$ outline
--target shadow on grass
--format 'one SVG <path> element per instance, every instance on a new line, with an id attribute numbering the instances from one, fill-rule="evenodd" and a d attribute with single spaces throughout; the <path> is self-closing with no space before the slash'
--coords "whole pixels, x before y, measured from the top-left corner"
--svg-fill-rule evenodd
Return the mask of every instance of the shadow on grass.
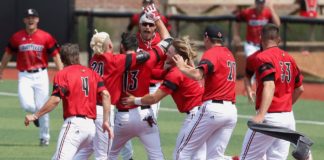
<path id="1" fill-rule="evenodd" d="M 36 146 L 40 146 L 37 144 L 10 144 L 0 143 L 0 147 L 22 147 L 27 146 L 25 147 Z"/>

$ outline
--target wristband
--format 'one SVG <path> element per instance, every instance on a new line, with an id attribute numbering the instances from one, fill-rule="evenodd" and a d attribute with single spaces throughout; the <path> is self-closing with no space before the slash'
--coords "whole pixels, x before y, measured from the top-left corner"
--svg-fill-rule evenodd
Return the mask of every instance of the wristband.
<path id="1" fill-rule="evenodd" d="M 142 97 L 136 97 L 134 100 L 134 104 L 137 105 L 142 105 L 141 98 Z"/>

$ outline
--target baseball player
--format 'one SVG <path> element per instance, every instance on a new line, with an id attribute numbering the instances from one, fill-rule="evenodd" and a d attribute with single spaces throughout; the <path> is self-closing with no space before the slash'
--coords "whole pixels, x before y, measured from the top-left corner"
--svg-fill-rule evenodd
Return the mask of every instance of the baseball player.
<path id="1" fill-rule="evenodd" d="M 63 99 L 63 114 L 64 122 L 58 140 L 56 152 L 52 159 L 59 160 L 71 160 L 77 151 L 92 144 L 95 133 L 95 125 L 94 121 L 96 118 L 96 103 L 97 95 L 100 94 L 102 99 L 103 109 L 103 121 L 102 126 L 103 132 L 107 131 L 110 138 L 113 138 L 113 134 L 109 124 L 110 100 L 110 96 L 104 85 L 103 81 L 97 73 L 84 66 L 80 65 L 79 58 L 79 47 L 75 44 L 64 44 L 61 49 L 62 59 L 65 66 L 63 70 L 57 73 L 54 78 L 53 90 L 52 95 L 50 98 L 40 110 L 33 114 L 26 115 L 25 120 L 25 125 L 28 126 L 30 121 L 34 121 L 45 114 L 53 110 L 59 103 Z"/>
<path id="2" fill-rule="evenodd" d="M 38 111 L 44 104 L 47 101 L 49 92 L 49 82 L 47 70 L 48 62 L 48 55 L 52 56 L 58 70 L 62 70 L 63 66 L 60 58 L 58 45 L 55 39 L 48 33 L 38 28 L 39 18 L 38 12 L 34 9 L 27 9 L 23 21 L 25 25 L 25 28 L 15 33 L 10 39 L 7 47 L 5 53 L 2 58 L 0 70 L 0 78 L 1 80 L 3 71 L 14 54 L 17 56 L 17 64 L 16 68 L 19 70 L 18 77 L 18 94 L 21 107 L 27 112 L 34 113 Z M 45 146 L 49 145 L 50 134 L 49 133 L 49 115 L 45 113 L 45 115 L 36 120 L 34 124 L 38 127 L 40 127 L 40 145 Z"/>
<path id="3" fill-rule="evenodd" d="M 130 32 L 134 29 L 133 28 L 138 26 L 139 24 L 139 23 L 141 16 L 145 14 L 143 10 L 142 12 L 135 14 L 134 13 L 132 17 L 131 17 L 129 25 L 127 27 L 127 31 Z M 168 31 L 171 31 L 171 24 L 170 26 L 168 18 L 162 15 L 161 14 L 161 18 L 166 27 L 167 27 Z M 154 0 L 143 0 L 142 3 L 142 7 L 145 8 L 146 6 L 154 4 Z"/>
<path id="4" fill-rule="evenodd" d="M 168 56 L 166 62 L 172 66 L 167 69 L 162 84 L 156 92 L 152 94 L 148 94 L 142 97 L 135 97 L 131 96 L 123 99 L 123 102 L 128 105 L 150 105 L 155 103 L 170 94 L 175 102 L 180 113 L 186 113 L 187 115 L 184 121 L 177 138 L 176 143 L 176 149 L 179 146 L 184 136 L 184 131 L 197 112 L 199 107 L 202 103 L 202 97 L 204 89 L 202 83 L 193 80 L 187 77 L 179 71 L 179 70 L 174 64 L 172 58 L 173 55 L 177 54 L 181 56 L 186 60 L 188 60 L 188 63 L 193 61 L 193 59 L 198 55 L 193 50 L 190 45 L 188 37 L 181 39 L 176 39 L 172 42 L 172 46 L 168 49 Z M 206 149 L 204 144 L 199 151 L 195 155 L 192 159 L 199 160 L 206 160 Z M 191 65 L 194 63 L 190 63 Z"/>
<path id="5" fill-rule="evenodd" d="M 107 89 L 111 95 L 111 103 L 110 126 L 114 127 L 114 107 L 117 103 L 121 94 L 122 90 L 122 76 L 125 70 L 133 68 L 137 64 L 145 63 L 144 62 L 149 59 L 149 54 L 145 52 L 139 52 L 137 53 L 133 52 L 130 54 L 113 54 L 113 46 L 112 42 L 108 33 L 104 32 L 96 32 L 91 39 L 90 45 L 94 53 L 94 55 L 90 61 L 91 68 L 99 74 L 103 78 L 105 85 Z M 97 103 L 97 119 L 95 120 L 96 128 L 96 134 L 94 138 L 93 146 L 80 150 L 74 158 L 76 160 L 89 158 L 92 152 L 94 152 L 95 159 L 100 160 L 104 160 L 108 158 L 109 149 L 112 143 L 109 140 L 108 134 L 104 133 L 101 125 L 103 120 L 103 107 L 100 99 Z M 132 152 L 127 154 L 122 154 L 123 159 L 128 160 L 132 158 Z M 131 144 L 128 145 L 131 146 Z"/>
<path id="6" fill-rule="evenodd" d="M 187 128 L 184 138 L 177 150 L 176 157 L 177 160 L 190 159 L 200 146 L 206 143 L 207 149 L 206 159 L 224 159 L 224 153 L 233 130 L 236 124 L 237 118 L 237 110 L 235 104 L 235 90 L 236 68 L 236 62 L 231 52 L 226 47 L 222 46 L 223 38 L 222 32 L 215 26 L 209 26 L 205 29 L 204 38 L 204 42 L 206 50 L 197 68 L 187 65 L 182 57 L 178 55 L 172 57 L 180 71 L 189 77 L 195 80 L 200 80 L 205 78 L 205 89 L 202 100 L 203 100 L 203 104 L 198 112 Z"/>
<path id="7" fill-rule="evenodd" d="M 242 21 L 246 22 L 247 26 L 246 33 L 246 42 L 244 42 L 244 52 L 246 57 L 250 56 L 251 55 L 257 51 L 260 50 L 260 34 L 262 27 L 263 26 L 268 23 L 271 22 L 279 26 L 280 26 L 280 19 L 278 15 L 276 13 L 273 7 L 273 3 L 269 0 L 259 0 L 255 0 L 255 7 L 249 8 L 246 9 L 238 13 L 236 16 L 238 22 L 242 22 Z M 240 39 L 239 32 L 240 27 L 239 23 L 236 23 L 233 29 L 234 29 L 233 36 L 234 34 L 233 40 L 236 45 L 239 45 L 241 41 Z M 266 4 L 267 2 L 267 8 L 266 6 L 265 2 Z"/>
<path id="8" fill-rule="evenodd" d="M 154 21 L 150 19 L 144 14 L 143 14 L 140 19 L 139 24 L 139 32 L 137 33 L 137 37 L 139 44 L 139 48 L 142 49 L 146 51 L 152 50 L 161 40 L 161 35 L 157 31 L 157 27 L 154 22 Z M 153 78 L 150 78 L 150 93 L 154 93 L 159 87 L 161 83 L 161 80 Z M 161 57 L 158 59 L 158 63 L 153 67 L 156 69 L 163 69 L 164 67 L 165 58 Z M 151 106 L 154 112 L 155 117 L 157 118 L 160 105 L 160 101 L 159 100 L 156 104 L 152 104 Z M 163 36 L 162 39 L 164 39 Z"/>
<path id="9" fill-rule="evenodd" d="M 292 106 L 304 90 L 302 83 L 303 78 L 293 58 L 286 52 L 278 48 L 280 40 L 279 29 L 275 24 L 268 24 L 263 27 L 261 34 L 261 39 L 263 51 L 257 54 L 256 59 L 257 62 L 256 77 L 257 82 L 256 105 L 257 114 L 251 120 L 257 123 L 262 123 L 278 126 L 285 127 L 292 130 L 295 130 L 295 122 L 292 110 Z M 245 160 L 258 160 L 266 158 L 269 159 L 287 159 L 289 148 L 289 142 L 252 131 L 248 129 L 244 140 L 240 159 Z"/>
<path id="10" fill-rule="evenodd" d="M 116 114 L 114 132 L 117 135 L 113 141 L 113 142 L 109 157 L 110 160 L 116 160 L 119 152 L 124 145 L 127 141 L 134 137 L 138 137 L 143 144 L 148 154 L 148 159 L 164 159 L 160 143 L 159 133 L 158 128 L 156 124 L 154 115 L 152 110 L 150 106 L 136 106 L 126 106 L 119 102 L 116 107 L 118 111 Z M 123 85 L 124 93 L 122 93 L 122 97 L 126 97 L 130 94 L 137 96 L 143 96 L 149 93 L 149 81 L 147 81 L 151 76 L 153 67 L 157 62 L 159 57 L 166 56 L 165 53 L 172 40 L 168 32 L 163 23 L 159 18 L 159 15 L 154 7 L 150 6 L 146 11 L 147 16 L 152 18 L 160 32 L 161 36 L 166 38 L 165 40 L 161 41 L 158 45 L 154 47 L 154 50 L 149 51 L 150 55 L 150 59 L 142 65 L 138 65 L 135 69 L 125 72 L 124 77 Z M 123 45 L 122 49 L 129 50 L 133 49 L 133 50 L 137 49 L 136 36 L 132 34 L 128 34 L 130 42 L 133 42 L 133 45 Z M 122 40 L 122 45 L 124 41 Z"/>
<path id="11" fill-rule="evenodd" d="M 255 77 L 254 77 L 256 69 L 256 58 L 257 54 L 261 52 L 261 50 L 260 50 L 255 53 L 254 52 L 251 56 L 247 57 L 245 68 L 245 75 L 243 80 L 244 82 L 245 89 L 247 93 L 248 99 L 250 102 L 255 103 L 255 92 L 252 85 L 252 82 Z"/>

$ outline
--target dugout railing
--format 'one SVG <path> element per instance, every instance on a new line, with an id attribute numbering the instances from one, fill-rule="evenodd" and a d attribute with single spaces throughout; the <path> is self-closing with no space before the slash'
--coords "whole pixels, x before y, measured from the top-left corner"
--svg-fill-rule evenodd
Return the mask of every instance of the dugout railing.
<path id="1" fill-rule="evenodd" d="M 228 42 L 231 42 L 232 38 L 232 27 L 235 20 L 235 15 L 206 16 L 198 16 L 178 15 L 170 15 L 172 16 L 167 16 L 171 21 L 175 21 L 174 31 L 176 36 L 179 36 L 180 24 L 182 22 L 216 22 L 223 21 L 228 22 L 227 32 L 227 38 Z M 87 17 L 87 44 L 90 44 L 91 37 L 92 37 L 94 29 L 94 18 L 129 18 L 135 13 L 131 12 L 115 12 L 103 11 L 83 10 L 75 10 L 75 16 L 82 16 Z M 280 16 L 281 21 L 282 39 L 283 49 L 287 49 L 287 34 L 288 24 L 299 24 L 320 25 L 324 25 L 324 19 L 316 18 L 307 18 L 296 16 Z M 91 58 L 91 50 L 90 46 L 87 46 L 87 52 Z M 232 48 L 231 43 L 229 43 L 227 47 Z"/>

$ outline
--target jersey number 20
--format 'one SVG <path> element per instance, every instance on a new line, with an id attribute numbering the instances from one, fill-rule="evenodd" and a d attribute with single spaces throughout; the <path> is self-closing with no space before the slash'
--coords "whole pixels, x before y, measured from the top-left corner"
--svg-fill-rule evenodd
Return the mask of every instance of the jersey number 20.
<path id="1" fill-rule="evenodd" d="M 229 67 L 229 73 L 227 79 L 229 81 L 235 81 L 236 75 L 236 63 L 233 61 L 227 61 L 227 67 Z"/>

